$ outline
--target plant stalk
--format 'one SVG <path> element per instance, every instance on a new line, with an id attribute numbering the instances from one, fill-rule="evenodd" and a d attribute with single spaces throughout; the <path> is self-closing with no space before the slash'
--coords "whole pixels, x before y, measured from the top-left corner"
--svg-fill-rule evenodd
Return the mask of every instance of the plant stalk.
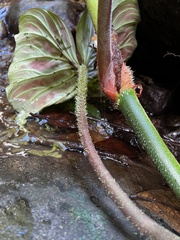
<path id="1" fill-rule="evenodd" d="M 159 240 L 176 240 L 180 239 L 179 237 L 174 234 L 158 224 L 153 220 L 142 212 L 130 199 L 127 195 L 121 188 L 106 168 L 100 158 L 95 148 L 90 135 L 88 128 L 88 124 L 86 116 L 87 114 L 86 105 L 87 105 L 86 101 L 87 95 L 87 68 L 84 64 L 79 67 L 79 73 L 77 86 L 76 105 L 76 112 L 77 122 L 79 133 L 79 135 L 85 151 L 88 157 L 89 161 L 97 175 L 99 179 L 107 191 L 109 195 L 116 204 L 121 210 L 124 214 L 134 225 L 140 232 L 148 237 L 148 239 Z"/>
<path id="2" fill-rule="evenodd" d="M 162 175 L 166 180 L 169 185 L 178 197 L 180 197 L 180 165 L 177 161 L 164 142 L 154 126 L 145 112 L 136 95 L 135 91 L 132 89 L 127 89 L 120 93 L 118 101 L 119 108 L 133 129 L 140 142 L 147 153 L 149 155 L 159 171 L 160 171 Z"/>

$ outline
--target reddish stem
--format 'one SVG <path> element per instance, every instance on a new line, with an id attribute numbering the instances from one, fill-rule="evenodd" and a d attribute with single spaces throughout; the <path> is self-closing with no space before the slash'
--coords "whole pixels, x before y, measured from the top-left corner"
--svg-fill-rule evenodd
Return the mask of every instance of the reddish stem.
<path id="1" fill-rule="evenodd" d="M 88 124 L 86 116 L 87 114 L 86 107 L 87 85 L 87 69 L 85 65 L 79 66 L 78 89 L 77 87 L 76 105 L 76 113 L 79 132 L 80 137 L 85 151 L 88 157 L 89 161 L 97 175 L 99 179 L 102 183 L 112 199 L 121 210 L 124 214 L 134 225 L 141 233 L 150 237 L 150 239 L 161 240 L 173 240 L 180 238 L 158 224 L 146 215 L 131 201 L 127 195 L 121 188 L 106 168 L 100 158 L 95 148 L 90 135 L 88 128 Z"/>

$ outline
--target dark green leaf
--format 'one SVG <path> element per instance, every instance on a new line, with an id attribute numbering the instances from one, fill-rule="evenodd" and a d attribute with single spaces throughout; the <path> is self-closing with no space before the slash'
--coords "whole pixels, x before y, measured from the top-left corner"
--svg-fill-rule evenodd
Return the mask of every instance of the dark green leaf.
<path id="1" fill-rule="evenodd" d="M 81 57 L 82 61 L 85 65 L 87 65 L 92 54 L 93 50 L 92 42 L 91 39 L 94 33 L 93 26 L 92 22 L 88 13 L 86 9 L 79 22 L 77 27 L 76 38 L 76 42 L 78 51 Z"/>
<path id="2" fill-rule="evenodd" d="M 90 116 L 92 116 L 98 119 L 102 118 L 101 117 L 100 111 L 93 105 L 91 104 L 87 104 L 87 109 L 89 117 Z"/>
<path id="3" fill-rule="evenodd" d="M 91 78 L 95 76 L 97 76 L 97 71 L 94 66 L 94 64 L 96 57 L 96 51 L 93 47 L 92 38 L 95 34 L 92 22 L 87 10 L 85 10 L 79 22 L 77 27 L 76 38 L 77 49 L 80 55 L 82 62 L 83 63 L 88 66 L 88 76 Z"/>

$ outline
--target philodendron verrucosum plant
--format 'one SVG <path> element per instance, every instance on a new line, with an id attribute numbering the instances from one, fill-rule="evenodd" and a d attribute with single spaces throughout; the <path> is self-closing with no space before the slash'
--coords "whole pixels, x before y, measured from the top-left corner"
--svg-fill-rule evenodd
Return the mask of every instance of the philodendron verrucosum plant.
<path id="1" fill-rule="evenodd" d="M 101 166 L 97 171 L 100 179 L 105 183 L 104 175 L 101 171 L 106 171 L 94 148 L 88 132 L 88 127 L 86 117 L 86 102 L 87 80 L 97 76 L 97 70 L 93 69 L 96 56 L 96 52 L 93 47 L 92 38 L 96 31 L 98 36 L 98 60 L 99 76 L 102 88 L 107 95 L 118 104 L 148 153 L 151 157 L 155 159 L 155 163 L 159 169 L 164 168 L 165 173 L 169 166 L 172 173 L 165 178 L 177 195 L 180 195 L 179 165 L 167 148 L 158 134 L 154 132 L 154 128 L 145 113 L 137 100 L 134 88 L 136 87 L 132 79 L 132 72 L 124 63 L 130 56 L 136 46 L 135 33 L 136 27 L 139 20 L 139 15 L 137 1 L 125 1 L 115 0 L 112 7 L 113 11 L 109 8 L 109 14 L 113 16 L 112 23 L 114 31 L 106 25 L 102 31 L 103 21 L 97 24 L 97 3 L 93 7 L 88 4 L 95 1 L 87 1 L 87 6 L 93 21 L 95 27 L 95 31 L 90 18 L 86 10 L 77 26 L 76 39 L 76 44 L 70 31 L 61 19 L 51 12 L 41 9 L 30 9 L 21 16 L 19 24 L 19 34 L 15 36 L 16 46 L 13 61 L 9 69 L 9 76 L 10 84 L 7 88 L 7 95 L 8 99 L 19 113 L 17 117 L 18 124 L 22 127 L 30 113 L 35 113 L 50 105 L 63 102 L 73 97 L 77 94 L 76 101 L 76 112 L 79 130 L 82 141 L 93 167 Z M 122 200 L 118 196 L 120 195 L 125 196 L 125 202 L 128 201 L 126 197 L 114 180 L 108 177 L 106 187 L 110 186 L 109 191 L 116 201 L 118 206 L 122 206 Z M 132 84 L 118 84 L 118 76 L 122 80 L 130 78 Z M 153 146 L 153 141 L 158 141 L 161 149 L 156 152 L 156 142 Z M 112 50 L 109 55 L 108 51 L 104 50 L 103 45 Z M 150 130 L 146 134 L 146 128 L 150 126 Z M 106 59 L 103 66 L 101 59 Z M 166 158 L 165 165 L 162 158 Z M 99 1 L 102 6 L 105 2 Z M 115 184 L 114 191 L 111 185 Z M 98 165 L 96 159 L 100 160 Z M 126 213 L 130 216 L 130 211 Z M 137 211 L 135 215 L 140 215 Z M 107 54 L 106 58 L 103 54 Z M 116 77 L 115 81 L 112 79 Z"/>

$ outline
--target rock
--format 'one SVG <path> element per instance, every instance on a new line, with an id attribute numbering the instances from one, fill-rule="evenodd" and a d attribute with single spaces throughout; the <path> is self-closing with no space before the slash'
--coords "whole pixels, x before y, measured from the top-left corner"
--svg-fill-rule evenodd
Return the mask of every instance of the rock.
<path id="1" fill-rule="evenodd" d="M 3 228 L 7 231 L 1 232 L 1 238 L 6 239 L 18 239 L 18 236 L 21 240 L 21 236 L 24 240 L 29 238 L 33 228 L 33 220 L 32 216 L 28 202 L 24 199 L 16 199 L 12 198 L 9 203 L 4 207 L 2 207 L 0 211 L 1 215 L 0 219 L 3 223 Z"/>
<path id="2" fill-rule="evenodd" d="M 9 6 L 8 6 L 4 3 L 0 3 L 0 18 L 4 23 L 5 21 L 5 17 L 7 16 L 8 12 Z"/>
<path id="3" fill-rule="evenodd" d="M 97 178 L 85 159 L 82 159 L 82 155 L 72 153 L 71 156 L 66 152 L 64 156 L 60 159 L 45 157 L 38 157 L 28 156 L 28 158 L 16 157 L 0 160 L 1 166 L 0 171 L 1 175 L 0 180 L 0 192 L 1 196 L 0 201 L 0 220 L 1 224 L 0 233 L 1 239 L 5 240 L 14 239 L 24 239 L 43 240 L 60 239 L 64 240 L 71 239 L 102 239 L 106 240 L 111 239 L 123 240 L 128 239 L 137 240 L 139 236 L 134 229 L 111 201 L 97 181 Z M 83 174 L 86 168 L 87 174 Z M 80 165 L 83 166 L 82 170 Z"/>
<path id="4" fill-rule="evenodd" d="M 7 30 L 5 25 L 3 21 L 1 19 L 0 21 L 0 40 L 4 39 L 7 35 Z"/>
<path id="5" fill-rule="evenodd" d="M 143 106 L 146 110 L 148 112 L 151 114 L 156 115 L 160 115 L 166 111 L 164 110 L 167 110 L 170 100 L 171 95 L 171 91 L 165 88 L 160 87 L 154 84 L 153 80 L 150 78 L 144 76 L 140 76 L 135 80 L 142 85 L 143 89 L 142 94 L 140 98 L 140 101 Z"/>
<path id="6" fill-rule="evenodd" d="M 9 82 L 7 74 L 7 71 L 11 62 L 13 55 L 14 44 L 14 40 L 11 38 L 5 38 L 0 41 L 0 86 L 4 88 Z"/>
<path id="7" fill-rule="evenodd" d="M 14 34 L 18 33 L 18 24 L 19 18 L 23 12 L 24 12 L 31 8 L 41 8 L 52 11 L 63 19 L 70 29 L 72 31 L 76 30 L 77 21 L 78 23 L 80 13 L 84 10 L 81 4 L 65 0 L 50 0 L 52 1 L 45 0 L 47 1 L 39 0 L 22 0 L 17 3 L 14 4 L 10 7 L 8 16 L 6 17 L 7 25 L 8 23 L 10 33 Z"/>

